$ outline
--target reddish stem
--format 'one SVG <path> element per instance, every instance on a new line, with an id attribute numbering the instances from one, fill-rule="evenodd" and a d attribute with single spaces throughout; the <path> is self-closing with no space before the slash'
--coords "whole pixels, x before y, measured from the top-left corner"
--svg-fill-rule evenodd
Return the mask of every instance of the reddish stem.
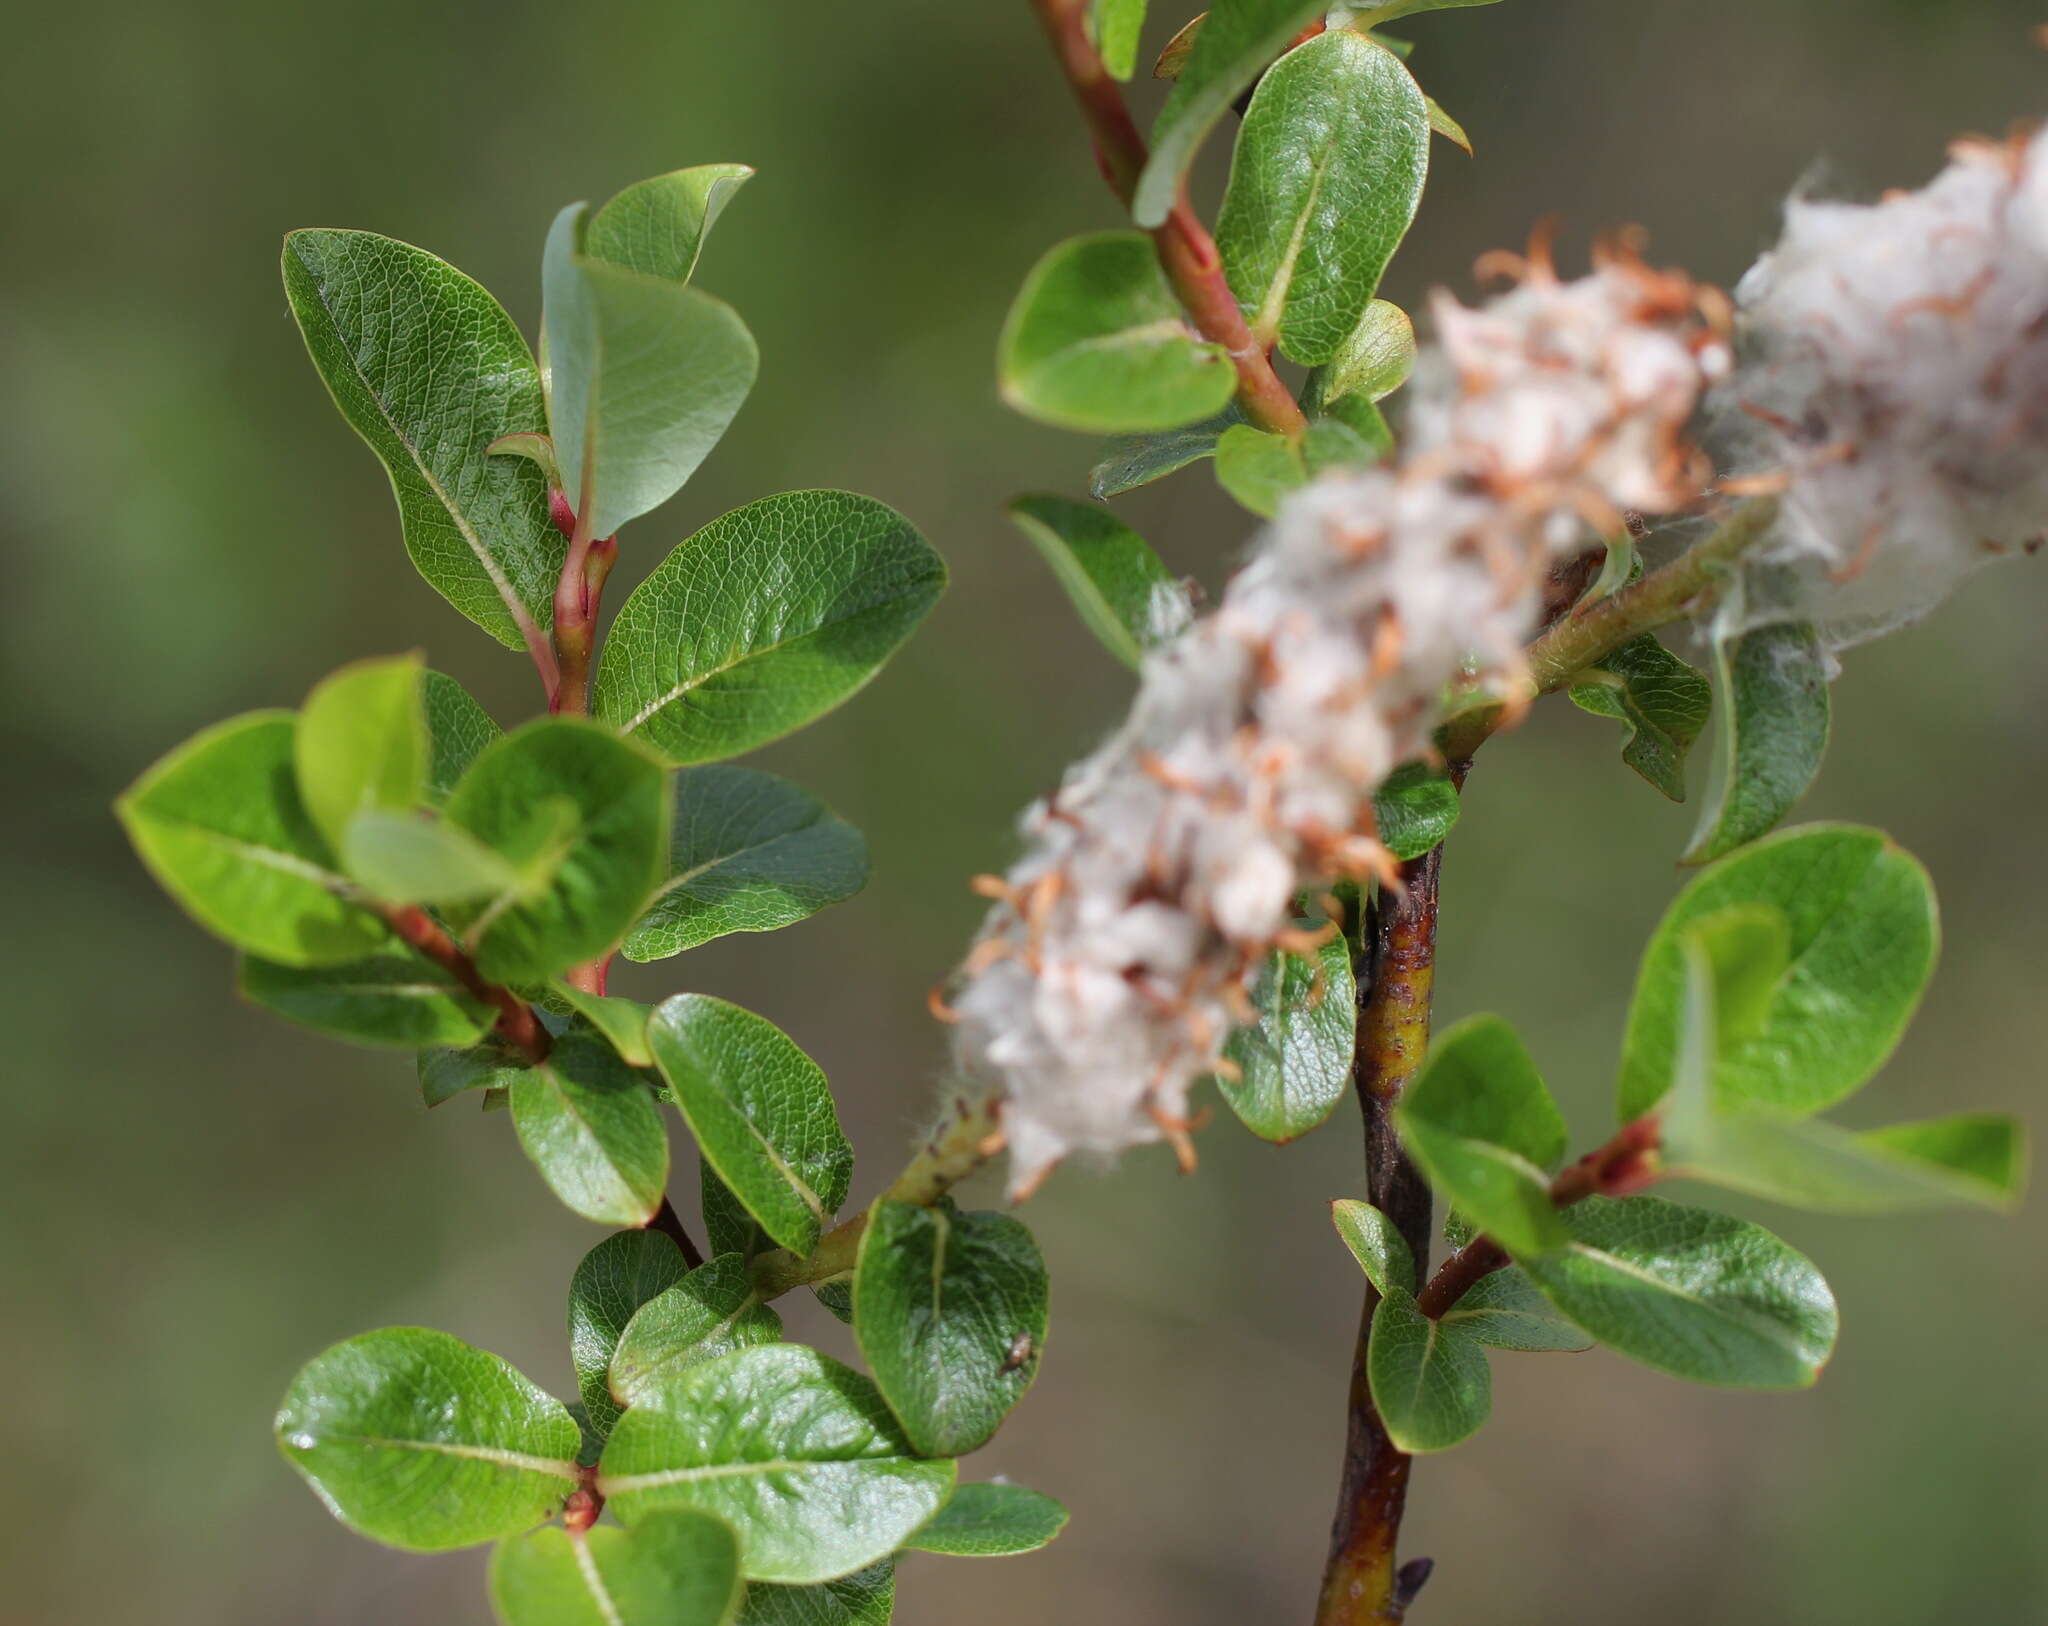
<path id="1" fill-rule="evenodd" d="M 532 1006 L 506 988 L 484 980 L 471 959 L 437 923 L 416 906 L 387 909 L 386 920 L 408 945 L 451 973 L 475 997 L 492 1005 L 500 1012 L 494 1029 L 508 1044 L 535 1065 L 546 1060 L 551 1048 L 551 1038 Z"/>

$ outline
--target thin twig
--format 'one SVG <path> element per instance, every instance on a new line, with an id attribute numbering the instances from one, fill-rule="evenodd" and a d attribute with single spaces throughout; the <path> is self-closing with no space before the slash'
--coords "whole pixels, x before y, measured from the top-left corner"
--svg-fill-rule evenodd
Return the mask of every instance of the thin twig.
<path id="1" fill-rule="evenodd" d="M 545 1061 L 551 1051 L 551 1037 L 532 1006 L 508 989 L 484 979 L 467 953 L 424 911 L 416 907 L 395 907 L 385 910 L 385 918 L 399 936 L 422 955 L 451 973 L 473 997 L 490 1004 L 499 1012 L 494 1030 L 507 1044 L 534 1065 Z"/>

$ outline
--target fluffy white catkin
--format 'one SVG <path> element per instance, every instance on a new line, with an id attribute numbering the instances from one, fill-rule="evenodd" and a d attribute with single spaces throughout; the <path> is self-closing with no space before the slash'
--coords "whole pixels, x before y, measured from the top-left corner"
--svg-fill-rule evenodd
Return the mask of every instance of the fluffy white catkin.
<path id="1" fill-rule="evenodd" d="M 1745 361 L 1730 392 L 1763 433 L 1757 472 L 1787 478 L 1777 531 L 1746 573 L 1743 596 L 1726 607 L 1734 625 L 1811 619 L 1835 647 L 1865 639 L 1925 613 L 1979 565 L 2038 546 L 2048 525 L 2048 132 L 1998 143 L 1975 138 L 1955 144 L 1948 167 L 1922 191 L 1893 193 L 1872 205 L 1795 198 L 1788 206 L 1782 240 L 1749 271 L 1736 289 Z"/>
<path id="2" fill-rule="evenodd" d="M 1005 877 L 982 883 L 997 900 L 962 971 L 954 1006 L 957 1062 L 999 1096 L 1015 1191 L 1028 1190 L 1061 1157 L 1169 1139 L 1185 1154 L 1186 1092 L 1217 1064 L 1229 1030 L 1251 1017 L 1249 990 L 1273 950 L 1315 940 L 1295 924 L 1296 898 L 1340 876 L 1388 875 L 1392 860 L 1376 839 L 1371 794 L 1394 768 L 1426 754 L 1447 687 L 1467 672 L 1511 670 L 1536 618 L 1548 567 L 1620 525 L 1619 509 L 1668 512 L 1694 500 L 1703 474 L 1682 434 L 1706 382 L 1727 366 L 1727 351 L 1695 284 L 1610 250 L 1585 279 L 1561 282 L 1541 254 L 1518 264 L 1519 286 L 1477 310 L 1436 298 L 1437 349 L 1421 370 L 1402 466 L 1323 478 L 1288 498 L 1213 612 L 1148 656 L 1129 720 L 1021 820 L 1026 853 Z"/>

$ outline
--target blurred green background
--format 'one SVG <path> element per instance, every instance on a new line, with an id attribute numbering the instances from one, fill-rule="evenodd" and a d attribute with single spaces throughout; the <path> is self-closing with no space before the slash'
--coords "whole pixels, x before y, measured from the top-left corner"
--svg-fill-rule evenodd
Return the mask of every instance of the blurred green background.
<path id="1" fill-rule="evenodd" d="M 482 1625 L 481 1555 L 420 1559 L 369 1549 L 334 1524 L 274 1454 L 267 1419 L 294 1367 L 333 1339 L 387 1322 L 441 1325 L 567 1388 L 561 1288 L 595 1233 L 544 1196 L 501 1117 L 418 1108 L 409 1062 L 329 1045 L 236 1005 L 227 958 L 142 879 L 106 811 L 114 792 L 170 743 L 234 709 L 291 702 L 344 659 L 421 645 L 510 721 L 534 709 L 532 674 L 445 608 L 409 571 L 382 475 L 324 398 L 286 313 L 273 262 L 280 233 L 303 224 L 363 225 L 433 247 L 488 283 L 531 330 L 542 232 L 556 206 L 683 163 L 743 158 L 762 172 L 725 217 L 700 279 L 741 306 L 765 351 L 760 387 L 720 452 L 676 502 L 627 533 L 628 579 L 705 519 L 772 489 L 844 483 L 906 509 L 951 560 L 955 585 L 922 637 L 852 706 L 760 760 L 813 786 L 871 834 L 876 874 L 864 897 L 786 934 L 731 940 L 624 980 L 629 991 L 711 990 L 778 1020 L 828 1068 L 863 1161 L 858 1201 L 892 1169 L 944 1064 L 923 1000 L 979 917 L 964 877 L 1007 862 L 1012 814 L 1119 715 L 1129 679 L 1092 645 L 998 505 L 1019 488 L 1081 489 L 1090 444 L 1015 421 L 995 401 L 989 356 L 1011 290 L 1045 245 L 1115 220 L 1021 0 L 880 0 L 865 7 L 696 0 L 289 7 L 235 0 L 138 7 L 83 0 L 18 24 L 8 94 L 22 134 L 0 180 L 9 218 L 4 463 L 8 1045 L 0 1292 L 7 1626 Z M 1828 1268 L 1844 1306 L 1843 1348 L 1816 1394 L 1760 1398 L 1692 1390 L 1604 1356 L 1499 1358 L 1494 1425 L 1419 1473 L 1407 1550 L 1442 1560 L 1415 1619 L 1450 1626 L 2035 1624 L 2048 1616 L 2048 1420 L 2039 1353 L 2048 1325 L 2039 1206 L 2015 1220 L 1778 1221 Z M 1055 1272 L 1054 1336 L 1040 1385 L 978 1465 L 1055 1492 L 1076 1518 L 1048 1553 L 995 1566 L 914 1556 L 904 1567 L 899 1621 L 1227 1626 L 1305 1620 L 1326 1541 L 1358 1274 L 1327 1228 L 1324 1200 L 1359 1191 L 1351 1109 L 1284 1153 L 1219 1122 L 1194 1180 L 1143 1154 L 1109 1178 L 1064 1171 L 1028 1209 Z M 1919 184 L 1955 130 L 1999 128 L 2047 101 L 2030 0 L 1513 0 L 1412 21 L 1421 79 L 1473 132 L 1477 162 L 1441 144 L 1421 223 L 1388 283 L 1405 304 L 1560 209 L 1570 243 L 1617 221 L 1647 225 L 1657 253 L 1727 283 L 1772 234 L 1777 201 L 1820 155 L 1850 185 Z M 1848 657 L 1832 759 L 1806 813 L 1881 822 L 1931 863 L 1950 941 L 1923 1017 L 1861 1110 L 1869 1120 L 1967 1106 L 2033 1109 L 2048 913 L 2039 810 L 2048 794 L 2046 584 L 2022 566 L 1978 578 L 1934 623 Z M 1634 955 L 1672 890 L 1688 821 L 1620 767 L 1613 728 L 1554 702 L 1483 758 L 1448 864 L 1440 1012 L 1498 1009 L 1522 1024 L 1583 1136 L 1599 1133 Z M 1216 583 L 1248 529 L 1198 469 L 1127 504 L 1174 564 Z M 843 1352 L 844 1332 L 805 1306 L 793 1326 Z"/>

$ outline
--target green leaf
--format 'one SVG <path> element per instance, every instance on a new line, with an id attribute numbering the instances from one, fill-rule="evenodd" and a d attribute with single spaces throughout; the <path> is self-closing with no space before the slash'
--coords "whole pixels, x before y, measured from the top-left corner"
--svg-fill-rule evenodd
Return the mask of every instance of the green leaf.
<path id="1" fill-rule="evenodd" d="M 632 271 L 681 283 L 691 280 L 705 240 L 726 205 L 755 171 L 747 165 L 719 163 L 691 167 L 641 181 L 619 192 L 590 219 L 583 249 L 589 257 Z"/>
<path id="2" fill-rule="evenodd" d="M 614 1353 L 639 1309 L 686 1278 L 690 1272 L 680 1249 L 669 1236 L 653 1228 L 622 1231 L 604 1239 L 585 1255 L 573 1275 L 568 1297 L 568 1330 L 572 1358 L 589 1428 L 601 1440 L 608 1435 L 622 1409 L 612 1396 L 608 1376 Z"/>
<path id="3" fill-rule="evenodd" d="M 1582 1351 L 1593 1347 L 1594 1341 L 1581 1330 L 1560 1316 L 1517 1265 L 1491 1272 L 1467 1290 L 1441 1319 L 1443 1324 L 1487 1346 L 1522 1352 Z"/>
<path id="4" fill-rule="evenodd" d="M 846 492 L 806 491 L 765 498 L 722 516 L 675 549 L 626 601 L 604 646 L 595 692 L 596 715 L 680 765 L 733 756 L 790 733 L 847 700 L 870 680 L 929 610 L 945 585 L 946 567 L 905 518 L 879 502 Z"/>
<path id="5" fill-rule="evenodd" d="M 1147 7 L 1146 0 L 1091 0 L 1090 28 L 1099 53 L 1108 71 L 1117 79 L 1127 81 L 1133 77 Z"/>
<path id="6" fill-rule="evenodd" d="M 1175 430 L 1115 437 L 1105 442 L 1090 473 L 1089 495 L 1102 502 L 1156 481 L 1215 453 L 1220 436 L 1230 427 L 1245 421 L 1234 400 L 1223 412 L 1210 419 Z"/>
<path id="7" fill-rule="evenodd" d="M 800 1345 L 772 1344 L 740 1350 L 682 1372 L 625 1413 L 615 1428 L 601 1465 L 598 1488 L 629 1526 L 650 1510 L 679 1505 L 726 1518 L 741 1534 L 744 1571 L 750 1579 L 806 1585 L 850 1574 L 890 1554 L 937 1512 L 953 1489 L 956 1464 L 915 1459 L 872 1384 L 838 1363 Z"/>
<path id="8" fill-rule="evenodd" d="M 1364 1201 L 1342 1199 L 1331 1202 L 1331 1215 L 1336 1231 L 1377 1291 L 1384 1296 L 1393 1287 L 1413 1297 L 1417 1289 L 1416 1270 L 1412 1250 L 1383 1211 Z"/>
<path id="9" fill-rule="evenodd" d="M 1138 669 L 1146 649 L 1179 633 L 1193 615 L 1187 592 L 1143 539 L 1104 508 L 1051 495 L 1027 495 L 1011 501 L 1008 515 L 1040 551 L 1090 631 L 1127 666 Z"/>
<path id="10" fill-rule="evenodd" d="M 620 1407 L 630 1407 L 663 1390 L 678 1373 L 740 1348 L 779 1341 L 783 1329 L 779 1316 L 762 1302 L 740 1253 L 724 1253 L 678 1279 L 641 1307 L 624 1330 L 609 1361 L 609 1396 Z"/>
<path id="11" fill-rule="evenodd" d="M 624 1062 L 635 1068 L 650 1068 L 655 1064 L 646 1035 L 649 1007 L 625 997 L 595 995 L 564 980 L 556 979 L 549 986 L 551 992 L 583 1019 L 607 1042 Z"/>
<path id="12" fill-rule="evenodd" d="M 1441 1032 L 1421 1072 L 1405 1091 L 1395 1117 L 1402 1139 L 1429 1179 L 1464 1215 L 1518 1258 L 1562 1247 L 1567 1236 L 1550 1197 L 1545 1173 L 1561 1158 L 1567 1139 L 1566 1126 L 1537 1069 L 1512 1028 L 1495 1016 L 1474 1016 Z"/>
<path id="13" fill-rule="evenodd" d="M 429 738 L 429 762 L 425 795 L 430 805 L 438 807 L 445 803 L 464 774 L 484 749 L 502 737 L 503 731 L 456 680 L 432 669 L 423 674 L 423 698 Z"/>
<path id="14" fill-rule="evenodd" d="M 590 536 L 607 537 L 668 499 L 688 480 L 729 426 L 754 383 L 759 362 L 755 343 L 738 315 L 725 303 L 676 281 L 607 263 L 583 251 L 585 206 L 572 204 L 556 217 L 544 258 L 544 329 L 549 368 L 548 417 L 566 493 Z"/>
<path id="15" fill-rule="evenodd" d="M 643 1076 L 624 1063 L 606 1041 L 573 1032 L 556 1040 L 546 1061 L 519 1073 L 510 1083 L 512 1113 L 520 1144 L 554 1193 L 574 1212 L 601 1223 L 642 1227 L 660 1208 L 669 1166 L 669 1148 L 660 1115 Z"/>
<path id="16" fill-rule="evenodd" d="M 1289 52 L 1262 77 L 1242 125 L 1216 235 L 1227 279 L 1257 336 L 1277 336 L 1283 355 L 1307 365 L 1328 364 L 1342 352 L 1370 305 L 1381 275 L 1414 218 L 1427 172 L 1431 123 L 1422 93 L 1398 58 L 1375 42 L 1345 30 L 1333 29 Z"/>
<path id="17" fill-rule="evenodd" d="M 719 999 L 682 993 L 657 1006 L 648 1029 L 656 1060 L 708 1163 L 778 1244 L 801 1256 L 811 1253 L 826 1221 L 846 1198 L 854 1152 L 841 1129 L 823 1072 L 792 1040 L 764 1018 Z"/>
<path id="18" fill-rule="evenodd" d="M 1430 129 L 1459 147 L 1469 156 L 1473 156 L 1474 152 L 1472 141 L 1460 122 L 1451 115 L 1432 97 L 1425 96 L 1424 100 Z"/>
<path id="19" fill-rule="evenodd" d="M 1256 1025 L 1237 1029 L 1227 1040 L 1223 1056 L 1239 1070 L 1236 1079 L 1219 1072 L 1218 1087 L 1235 1113 L 1256 1135 L 1279 1144 L 1294 1140 L 1322 1123 L 1349 1091 L 1356 1029 L 1356 990 L 1347 944 L 1339 936 L 1321 946 L 1312 959 L 1283 951 L 1269 957 L 1251 996 L 1260 1017 Z"/>
<path id="20" fill-rule="evenodd" d="M 1047 1281 L 1041 1253 L 1026 1226 L 1006 1214 L 924 1207 L 881 1199 L 872 1207 L 861 1240 L 854 1286 L 854 1324 L 862 1352 L 882 1393 L 918 1452 L 927 1456 L 959 1456 L 985 1445 L 1034 1380 L 1047 1326 Z"/>
<path id="21" fill-rule="evenodd" d="M 257 711 L 220 723 L 198 734 L 153 765 L 116 803 L 116 811 L 143 862 L 160 883 L 200 925 L 231 943 L 272 962 L 300 967 L 345 964 L 389 948 L 392 940 L 382 920 L 358 904 L 300 799 L 293 766 L 294 716 L 284 711 Z"/>
<path id="22" fill-rule="evenodd" d="M 749 1260 L 772 1245 L 759 1224 L 707 1161 L 700 1161 L 700 1212 L 706 1230 L 708 1251 L 713 1255 L 736 1253 Z"/>
<path id="23" fill-rule="evenodd" d="M 423 1049 L 418 1056 L 418 1075 L 424 1104 L 431 1109 L 467 1091 L 504 1092 L 529 1063 L 488 1042 L 469 1049 Z"/>
<path id="24" fill-rule="evenodd" d="M 1765 834 L 1780 821 L 1805 792 L 1819 770 L 1830 732 L 1830 659 L 1810 625 L 1796 624 L 1765 627 L 1716 641 L 1715 659 L 1722 695 L 1714 790 L 1702 806 L 1700 821 L 1682 861 L 1697 864 L 1719 858 Z"/>
<path id="25" fill-rule="evenodd" d="M 1375 1308 L 1368 1349 L 1368 1375 L 1374 1403 L 1389 1436 L 1400 1449 L 1415 1454 L 1444 1450 L 1461 1442 L 1485 1424 L 1491 1405 L 1490 1369 L 1482 1346 L 1459 1328 L 1425 1317 L 1408 1291 L 1392 1285 Z"/>
<path id="26" fill-rule="evenodd" d="M 1423 762 L 1412 762 L 1399 768 L 1383 782 L 1373 797 L 1379 839 L 1395 858 L 1404 861 L 1421 856 L 1444 842 L 1457 822 L 1461 808 L 1460 793 L 1446 771 Z"/>
<path id="27" fill-rule="evenodd" d="M 1931 883 L 1919 863 L 1876 830 L 1846 825 L 1812 825 L 1770 837 L 1709 866 L 1681 892 L 1650 939 L 1636 983 L 1621 1064 L 1617 1101 L 1622 1122 L 1651 1111 L 1675 1081 L 1686 983 L 1683 939 L 1697 922 L 1734 907 L 1760 905 L 1782 911 L 1789 933 L 1789 960 L 1752 1035 L 1725 1051 L 1716 1068 L 1720 1098 L 1801 1113 L 1820 1111 L 1858 1089 L 1890 1054 L 1909 1021 L 1932 970 L 1939 932 Z"/>
<path id="28" fill-rule="evenodd" d="M 574 1534 L 554 1526 L 502 1541 L 491 1556 L 489 1584 L 492 1603 L 503 1626 L 724 1626 L 733 1619 L 743 1592 L 736 1533 L 720 1519 L 683 1509 L 648 1515 L 629 1530 L 599 1525 Z"/>
<path id="29" fill-rule="evenodd" d="M 1980 1189 L 1980 1200 L 2000 1206 L 2017 1199 L 2025 1185 L 2028 1162 L 2028 1142 L 2025 1127 L 2005 1114 L 1964 1113 L 1932 1119 L 1903 1123 L 1861 1133 L 1858 1140 L 1871 1150 L 1928 1164 L 1959 1181 L 1973 1183 Z"/>
<path id="30" fill-rule="evenodd" d="M 1351 4 L 1339 8 L 1350 11 L 1349 26 L 1362 29 L 1376 28 L 1387 22 L 1415 13 L 1444 9 L 1466 8 L 1497 3 L 1497 0 L 1388 0 L 1384 3 L 1374 4 L 1351 0 Z"/>
<path id="31" fill-rule="evenodd" d="M 1312 370 L 1304 387 L 1304 404 L 1313 416 L 1331 418 L 1348 424 L 1376 450 L 1383 452 L 1391 447 L 1391 435 L 1376 404 L 1401 387 L 1412 373 L 1418 350 L 1412 322 L 1404 309 L 1377 297 L 1368 303 L 1358 322 L 1327 363 Z"/>
<path id="32" fill-rule="evenodd" d="M 1054 1540 L 1068 1521 L 1068 1511 L 1053 1498 L 1022 1486 L 999 1481 L 960 1486 L 938 1515 L 904 1544 L 912 1550 L 967 1557 L 1009 1556 L 1040 1549 Z"/>
<path id="33" fill-rule="evenodd" d="M 811 1588 L 755 1583 L 748 1588 L 737 1626 L 886 1626 L 892 1616 L 894 1597 L 894 1557 L 858 1572 Z"/>
<path id="34" fill-rule="evenodd" d="M 408 812 L 425 797 L 429 748 L 423 693 L 424 662 L 417 654 L 359 662 L 342 668 L 312 689 L 300 713 L 294 741 L 294 760 L 302 803 L 330 847 L 340 851 L 352 820 L 365 810 Z"/>
<path id="35" fill-rule="evenodd" d="M 669 836 L 666 774 L 655 756 L 587 719 L 556 717 L 535 721 L 513 732 L 481 754 L 447 805 L 444 817 L 508 859 L 525 874 L 547 877 L 538 889 L 451 910 L 450 917 L 486 978 L 502 982 L 535 982 L 606 953 L 636 919 L 658 879 Z"/>
<path id="36" fill-rule="evenodd" d="M 1219 0 L 1209 12 L 1153 128 L 1150 159 L 1138 181 L 1132 207 L 1137 225 L 1149 229 L 1162 225 L 1172 209 L 1182 181 L 1203 140 L 1234 103 L 1310 23 L 1321 18 L 1330 0 Z"/>
<path id="37" fill-rule="evenodd" d="M 1654 634 L 1644 634 L 1613 652 L 1593 670 L 1607 674 L 1609 681 L 1575 682 L 1568 691 L 1572 701 L 1585 711 L 1619 720 L 1624 726 L 1623 762 L 1675 803 L 1685 800 L 1684 764 L 1687 753 L 1708 720 L 1712 705 L 1712 687 L 1701 673 L 1665 649 Z"/>
<path id="38" fill-rule="evenodd" d="M 528 871 L 520 868 L 460 828 L 419 813 L 371 809 L 353 817 L 339 845 L 344 870 L 370 894 L 388 903 L 439 905 L 500 896 L 547 885 L 560 854 L 546 852 Z"/>
<path id="39" fill-rule="evenodd" d="M 253 1003 L 329 1036 L 375 1045 L 414 1049 L 424 1046 L 464 1046 L 472 1044 L 492 1026 L 498 1014 L 490 1004 L 472 997 L 452 975 L 418 956 L 389 954 L 341 965 L 307 968 L 281 965 L 252 956 L 241 957 L 237 992 Z"/>
<path id="40" fill-rule="evenodd" d="M 864 837 L 806 791 L 776 776 L 745 767 L 710 765 L 683 769 L 675 779 L 675 812 L 666 880 L 624 941 L 623 954 L 641 963 L 674 955 L 729 933 L 770 931 L 792 924 L 857 893 L 867 879 L 868 859 Z"/>
<path id="41" fill-rule="evenodd" d="M 1004 400 L 1028 417 L 1059 427 L 1103 433 L 1161 432 L 1200 422 L 1220 412 L 1236 391 L 1236 373 L 1223 346 L 1199 341 L 1187 324 L 1148 238 L 1132 231 L 1077 236 L 1049 251 L 1030 272 L 1009 313 L 999 344 L 998 377 Z"/>
<path id="42" fill-rule="evenodd" d="M 1521 1262 L 1529 1277 L 1560 1312 L 1604 1345 L 1654 1368 L 1688 1380 L 1735 1388 L 1782 1389 L 1809 1386 L 1831 1351 L 1837 1328 L 1837 1310 L 1826 1284 L 1811 1262 L 1764 1229 L 1734 1218 L 1642 1196 L 1613 1200 L 1595 1197 L 1562 1212 L 1572 1239 L 1567 1249 Z"/>
<path id="43" fill-rule="evenodd" d="M 287 236 L 282 263 L 287 296 L 313 361 L 342 413 L 385 465 L 399 506 L 407 551 L 423 577 L 463 614 L 510 648 L 544 646 L 567 542 L 550 519 L 545 477 L 531 462 L 487 455 L 491 443 L 509 434 L 541 432 L 546 424 L 540 375 L 515 324 L 486 290 L 448 264 L 412 246 L 359 230 L 303 230 Z"/>
<path id="44" fill-rule="evenodd" d="M 1271 518 L 1286 495 L 1314 478 L 1333 469 L 1370 467 L 1378 457 L 1372 447 L 1349 425 L 1331 418 L 1312 422 L 1298 440 L 1240 425 L 1231 428 L 1217 442 L 1215 470 L 1219 484 L 1243 506 L 1262 517 Z"/>
<path id="45" fill-rule="evenodd" d="M 562 479 L 552 440 L 547 434 L 527 432 L 502 436 L 490 443 L 486 450 L 487 455 L 495 457 L 518 457 L 527 459 L 539 468 L 547 481 L 550 493 L 551 518 L 554 511 L 554 494 L 562 490 Z"/>
<path id="46" fill-rule="evenodd" d="M 575 1486 L 578 1429 L 565 1409 L 506 1363 L 444 1333 L 418 1328 L 388 1328 L 339 1342 L 302 1368 L 288 1390 L 274 1425 L 280 1449 L 338 1519 L 364 1536 L 412 1551 L 440 1551 L 487 1541 L 525 1529 L 556 1510 Z"/>

